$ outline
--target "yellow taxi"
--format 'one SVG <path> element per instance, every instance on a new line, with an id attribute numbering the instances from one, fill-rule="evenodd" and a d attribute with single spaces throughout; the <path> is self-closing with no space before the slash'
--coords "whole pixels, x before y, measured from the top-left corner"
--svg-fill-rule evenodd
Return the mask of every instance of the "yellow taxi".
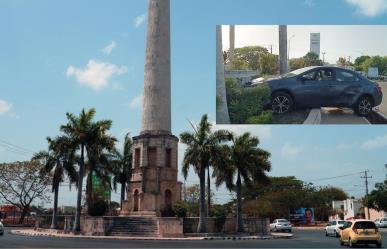
<path id="1" fill-rule="evenodd" d="M 340 245 L 348 244 L 351 247 L 361 244 L 366 245 L 371 244 L 375 244 L 378 248 L 382 248 L 382 241 L 380 233 L 377 227 L 373 221 L 362 219 L 358 219 L 356 220 L 346 221 L 341 229 L 340 234 Z"/>

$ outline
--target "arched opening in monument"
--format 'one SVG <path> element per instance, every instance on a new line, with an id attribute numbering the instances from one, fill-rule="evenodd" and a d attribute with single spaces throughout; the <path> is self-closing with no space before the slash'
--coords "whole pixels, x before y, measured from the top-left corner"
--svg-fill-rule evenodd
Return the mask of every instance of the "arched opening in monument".
<path id="1" fill-rule="evenodd" d="M 165 208 L 168 210 L 172 208 L 172 193 L 168 188 L 165 192 Z"/>
<path id="2" fill-rule="evenodd" d="M 136 212 L 139 210 L 139 191 L 137 190 L 134 191 L 133 200 L 133 211 Z"/>

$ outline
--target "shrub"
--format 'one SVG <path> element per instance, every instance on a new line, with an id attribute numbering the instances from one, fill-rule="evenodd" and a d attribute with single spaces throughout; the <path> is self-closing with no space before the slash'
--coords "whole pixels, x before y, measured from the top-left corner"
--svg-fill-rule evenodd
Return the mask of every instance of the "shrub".
<path id="1" fill-rule="evenodd" d="M 174 203 L 172 208 L 174 212 L 176 217 L 179 218 L 185 218 L 187 216 L 187 212 L 188 206 L 186 202 L 182 201 L 176 201 L 178 202 Z"/>
<path id="2" fill-rule="evenodd" d="M 272 123 L 272 112 L 270 111 L 264 111 L 258 116 L 252 116 L 247 119 L 247 124 L 263 124 Z"/>
<path id="3" fill-rule="evenodd" d="M 248 123 L 248 119 L 253 116 L 260 117 L 264 110 L 264 105 L 270 102 L 271 93 L 270 89 L 267 85 L 263 84 L 255 87 L 249 88 L 243 88 L 238 85 L 234 79 L 226 79 L 227 100 L 230 118 L 232 124 L 244 124 Z M 259 123 L 269 123 L 265 121 L 269 118 L 269 114 L 265 113 L 262 117 L 254 121 L 259 121 Z"/>
<path id="4" fill-rule="evenodd" d="M 211 216 L 215 218 L 215 226 L 216 232 L 222 232 L 226 219 L 228 212 L 227 208 L 225 206 L 221 205 L 213 205 L 213 206 L 211 210 Z"/>
<path id="5" fill-rule="evenodd" d="M 108 205 L 105 201 L 101 200 L 101 201 L 94 202 L 93 204 L 88 207 L 88 214 L 91 216 L 101 216 L 105 215 L 108 210 Z"/>
<path id="6" fill-rule="evenodd" d="M 164 217 L 175 217 L 175 212 L 174 212 L 172 207 L 170 206 L 168 206 L 161 210 L 161 216 Z"/>

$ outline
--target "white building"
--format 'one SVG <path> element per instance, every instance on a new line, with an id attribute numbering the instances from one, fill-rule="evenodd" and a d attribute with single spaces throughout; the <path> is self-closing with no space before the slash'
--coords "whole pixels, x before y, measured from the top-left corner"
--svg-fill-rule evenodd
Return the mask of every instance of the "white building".
<path id="1" fill-rule="evenodd" d="M 330 216 L 330 220 L 341 219 L 348 220 L 356 218 L 362 217 L 364 213 L 362 201 L 357 199 L 346 199 L 348 200 L 338 201 L 334 201 L 333 200 L 332 205 L 334 212 L 335 213 Z"/>
<path id="2" fill-rule="evenodd" d="M 312 52 L 318 55 L 320 59 L 320 33 L 310 33 L 310 52 Z"/>

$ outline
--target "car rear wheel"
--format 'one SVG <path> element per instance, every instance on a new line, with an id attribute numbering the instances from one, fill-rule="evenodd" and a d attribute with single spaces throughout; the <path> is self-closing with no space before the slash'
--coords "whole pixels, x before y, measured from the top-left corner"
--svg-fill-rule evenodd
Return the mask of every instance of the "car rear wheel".
<path id="1" fill-rule="evenodd" d="M 356 113 L 360 116 L 368 116 L 372 110 L 372 106 L 373 104 L 371 98 L 367 96 L 362 96 L 357 102 L 355 108 L 354 108 Z"/>
<path id="2" fill-rule="evenodd" d="M 377 243 L 376 247 L 377 245 L 377 248 L 381 248 L 382 247 L 382 243 Z"/>
<path id="3" fill-rule="evenodd" d="M 328 232 L 329 231 L 325 230 L 325 236 L 328 236 Z"/>
<path id="4" fill-rule="evenodd" d="M 338 239 L 340 240 L 340 246 L 344 246 L 344 242 L 340 239 L 342 238 Z"/>
<path id="5" fill-rule="evenodd" d="M 273 95 L 271 103 L 271 106 L 273 113 L 278 114 L 284 114 L 290 112 L 293 108 L 294 104 L 291 96 L 288 94 L 284 92 L 278 92 Z"/>

